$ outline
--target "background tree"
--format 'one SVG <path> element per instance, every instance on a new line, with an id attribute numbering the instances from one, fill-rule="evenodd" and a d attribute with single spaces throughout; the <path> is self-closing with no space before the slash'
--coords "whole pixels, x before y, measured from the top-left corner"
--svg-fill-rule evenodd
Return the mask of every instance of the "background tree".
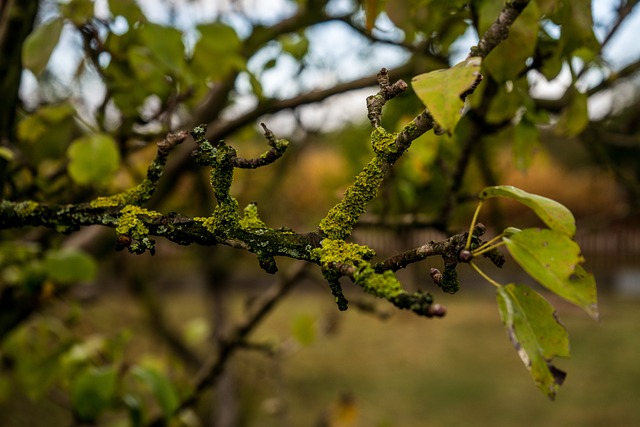
<path id="1" fill-rule="evenodd" d="M 469 264 L 496 286 L 500 314 L 510 337 L 539 388 L 552 399 L 565 377 L 551 359 L 568 355 L 567 333 L 555 318 L 553 307 L 527 285 L 497 283 L 480 254 L 499 267 L 505 262 L 496 246 L 503 245 L 530 276 L 556 294 L 597 316 L 594 280 L 583 268 L 573 215 L 560 203 L 503 185 L 505 161 L 525 171 L 538 156 L 610 169 L 614 180 L 603 184 L 626 190 L 620 199 L 603 192 L 589 202 L 617 216 L 631 218 L 637 211 L 637 142 L 630 108 L 613 109 L 605 119 L 589 120 L 588 98 L 615 89 L 637 71 L 637 59 L 620 67 L 608 63 L 605 49 L 634 10 L 635 1 L 616 4 L 614 18 L 597 39 L 588 1 L 444 2 L 287 2 L 272 16 L 242 3 L 216 4 L 207 19 L 188 21 L 206 8 L 205 2 L 157 9 L 131 1 L 92 2 L 76 0 L 63 4 L 6 2 L 1 8 L 2 86 L 6 94 L 0 125 L 3 199 L 0 211 L 3 233 L 0 326 L 5 388 L 15 383 L 33 399 L 47 394 L 64 405 L 76 423 L 121 421 L 137 425 L 162 425 L 172 422 L 192 423 L 203 394 L 216 385 L 215 426 L 240 424 L 229 398 L 235 383 L 226 366 L 245 347 L 276 355 L 278 351 L 250 336 L 285 294 L 319 269 L 341 311 L 349 305 L 379 313 L 369 300 L 342 289 L 349 279 L 368 293 L 422 316 L 441 317 L 447 311 L 422 287 L 403 286 L 394 273 L 425 259 L 441 258 L 429 267 L 433 281 L 448 294 L 457 292 L 460 264 Z M 128 333 L 101 335 L 84 332 L 80 309 L 90 297 L 103 297 L 114 281 L 125 285 L 144 309 L 159 339 L 172 350 L 176 362 L 148 362 L 143 355 L 127 356 Z M 197 279 L 211 302 L 212 341 L 193 348 L 176 331 L 158 294 L 162 282 L 177 281 L 182 288 Z M 286 267 L 287 273 L 249 305 L 245 321 L 229 324 L 228 276 L 240 276 L 257 257 L 259 267 L 270 274 Z M 394 230 L 408 244 L 399 251 L 367 245 L 367 233 L 353 234 L 354 227 Z M 535 97 L 535 87 L 543 81 L 561 80 L 570 75 L 563 96 L 552 100 Z M 348 118 L 357 123 L 343 128 L 346 94 L 362 88 L 362 115 Z M 531 216 L 512 221 L 519 208 L 488 203 L 494 198 L 513 200 L 528 208 L 543 229 L 514 229 L 531 224 Z M 309 321 L 297 319 L 294 333 L 301 343 L 313 338 Z M 433 230 L 437 239 L 415 243 L 409 238 L 419 230 Z M 166 271 L 145 255 L 157 252 L 171 266 Z M 138 254 L 140 258 L 113 256 L 115 248 Z M 177 251 L 166 241 L 203 248 Z M 329 25 L 351 35 L 344 37 L 321 29 Z M 75 286 L 98 277 L 99 288 Z M 475 216 L 492 226 L 489 239 Z M 579 148 L 568 150 L 563 144 L 567 137 Z M 194 323 L 192 334 L 206 329 Z"/>

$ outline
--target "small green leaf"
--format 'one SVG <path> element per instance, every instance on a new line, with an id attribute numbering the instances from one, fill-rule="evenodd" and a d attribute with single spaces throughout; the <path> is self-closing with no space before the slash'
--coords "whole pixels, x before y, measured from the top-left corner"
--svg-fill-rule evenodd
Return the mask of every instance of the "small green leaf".
<path id="1" fill-rule="evenodd" d="M 424 104 L 440 127 L 450 135 L 461 117 L 464 102 L 459 97 L 475 85 L 479 76 L 479 71 L 482 59 L 478 57 L 472 57 L 448 69 L 437 70 L 416 76 L 411 81 L 416 94 Z"/>
<path id="2" fill-rule="evenodd" d="M 553 400 L 557 391 L 566 377 L 566 373 L 555 367 L 552 363 L 553 357 L 569 357 L 569 344 L 567 332 L 558 320 L 554 309 L 541 295 L 524 285 L 511 284 L 497 288 L 497 299 L 500 315 L 509 337 L 523 362 L 529 371 L 537 387 L 544 393 Z"/>
<path id="3" fill-rule="evenodd" d="M 71 144 L 67 152 L 70 160 L 68 168 L 71 178 L 77 183 L 83 185 L 95 184 L 96 185 L 106 185 L 110 180 L 119 167 L 120 161 L 120 157 L 116 143 L 112 137 L 106 134 L 94 134 L 76 139 Z"/>
<path id="4" fill-rule="evenodd" d="M 577 243 L 565 234 L 559 233 L 553 230 L 532 228 L 519 231 L 510 227 L 509 233 L 504 235 L 503 239 L 509 251 L 518 264 L 532 277 L 552 292 L 584 309 L 592 318 L 597 319 L 598 315 L 596 286 L 594 278 L 584 270 L 580 264 L 584 261 Z"/>
<path id="5" fill-rule="evenodd" d="M 72 399 L 74 412 L 79 421 L 88 422 L 93 422 L 109 405 L 115 393 L 117 385 L 117 372 L 115 368 L 111 367 L 103 367 L 99 368 L 93 367 L 85 371 L 76 378 L 72 385 Z"/>
<path id="6" fill-rule="evenodd" d="M 7 161 L 13 161 L 15 157 L 13 152 L 9 148 L 0 146 L 0 158 L 1 158 Z"/>
<path id="7" fill-rule="evenodd" d="M 574 236 L 576 231 L 575 220 L 572 213 L 563 205 L 551 199 L 541 196 L 533 194 L 512 186 L 505 185 L 499 186 L 487 187 L 480 192 L 479 199 L 483 200 L 494 197 L 502 197 L 515 200 L 531 208 L 536 214 L 547 226 L 556 231 L 565 234 L 570 237 Z"/>
<path id="8" fill-rule="evenodd" d="M 26 39 L 23 46 L 22 57 L 24 67 L 28 69 L 38 77 L 44 71 L 51 55 L 58 42 L 63 26 L 63 22 L 62 18 L 57 18 L 35 29 Z"/>
<path id="9" fill-rule="evenodd" d="M 309 41 L 303 33 L 293 33 L 281 36 L 278 40 L 280 43 L 283 51 L 290 55 L 297 60 L 302 60 L 308 51 L 309 47 Z"/>
<path id="10" fill-rule="evenodd" d="M 165 416 L 171 415 L 179 407 L 179 399 L 175 388 L 166 376 L 157 370 L 148 367 L 136 366 L 132 369 L 132 374 L 138 378 L 150 388 Z"/>
<path id="11" fill-rule="evenodd" d="M 195 345 L 199 345 L 204 343 L 211 335 L 211 330 L 210 325 L 206 318 L 202 317 L 198 317 L 189 321 L 184 325 L 183 329 L 183 333 L 185 340 L 188 344 Z"/>
<path id="12" fill-rule="evenodd" d="M 92 257 L 81 251 L 76 249 L 63 249 L 50 251 L 45 255 L 44 264 L 44 268 L 48 277 L 55 282 L 67 284 L 82 281 L 88 281 L 94 279 L 97 269 L 97 265 L 95 261 Z"/>
<path id="13" fill-rule="evenodd" d="M 308 345 L 312 344 L 315 340 L 316 335 L 315 322 L 314 318 L 309 315 L 300 315 L 295 318 L 293 322 L 292 329 L 293 335 L 297 341 L 303 345 Z"/>

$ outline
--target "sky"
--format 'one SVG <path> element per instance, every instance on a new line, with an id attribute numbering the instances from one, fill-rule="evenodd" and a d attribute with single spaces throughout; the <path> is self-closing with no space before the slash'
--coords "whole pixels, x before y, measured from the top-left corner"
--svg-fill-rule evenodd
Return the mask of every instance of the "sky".
<path id="1" fill-rule="evenodd" d="M 366 40 L 360 35 L 356 34 L 343 23 L 335 22 L 323 24 L 306 32 L 312 46 L 306 60 L 317 67 L 307 67 L 301 76 L 297 74 L 293 59 L 281 56 L 274 68 L 263 74 L 263 91 L 268 95 L 283 98 L 294 96 L 296 92 L 331 86 L 339 81 L 349 80 L 368 75 L 383 67 L 392 68 L 402 63 L 406 55 L 399 49 L 389 46 L 378 46 L 374 49 L 368 49 Z M 251 30 L 249 24 L 241 18 L 241 13 L 233 13 L 241 2 L 250 11 L 254 21 L 268 25 L 292 14 L 296 10 L 291 2 L 286 0 L 228 0 L 206 1 L 180 0 L 143 0 L 138 2 L 150 21 L 161 23 L 171 22 L 185 32 L 185 44 L 193 44 L 198 37 L 194 29 L 197 23 L 213 19 L 219 14 L 225 13 L 229 22 L 242 38 Z M 604 58 L 617 69 L 640 56 L 640 43 L 636 42 L 637 30 L 640 26 L 640 12 L 636 10 L 611 41 L 605 52 Z M 318 116 L 318 107 L 305 107 L 302 114 L 311 118 L 315 115 L 327 126 L 337 125 L 346 118 L 350 121 L 367 115 L 364 100 L 369 94 L 370 90 L 339 96 L 342 106 L 339 110 L 352 112 L 353 117 L 347 117 L 341 112 L 335 117 L 327 116 L 331 111 Z M 72 53 L 79 42 L 68 29 L 51 58 L 50 66 L 63 81 L 71 81 L 81 56 Z M 554 82 L 548 82 L 543 78 L 535 79 L 533 91 L 535 96 L 551 98 L 558 97 L 571 82 L 570 72 L 566 68 Z M 609 23 L 614 17 L 616 0 L 593 0 L 593 13 L 595 22 Z M 454 45 L 458 52 L 454 57 L 454 62 L 464 59 L 470 47 L 477 43 L 477 35 L 471 30 Z M 258 71 L 266 61 L 279 53 L 275 44 L 262 50 L 249 64 L 249 70 Z M 590 114 L 595 118 L 607 110 L 611 102 L 610 97 L 598 97 L 590 101 Z M 347 0 L 333 0 L 329 12 L 337 14 L 347 11 L 352 3 Z M 24 80 L 23 95 L 28 94 L 35 87 L 35 78 L 27 72 Z M 98 16 L 108 17 L 107 0 L 96 0 L 96 12 Z M 248 97 L 236 105 L 236 113 L 252 107 L 255 101 Z M 239 79 L 239 92 L 250 93 L 249 79 L 245 76 Z M 378 19 L 376 26 L 384 30 L 392 26 L 385 16 Z M 606 30 L 607 25 L 596 29 L 596 34 L 601 40 Z M 586 76 L 584 84 L 595 84 L 594 76 Z M 383 35 L 388 38 L 395 35 L 387 32 Z M 287 79 L 290 83 L 282 85 L 283 79 Z M 93 100 L 88 100 L 90 108 Z"/>

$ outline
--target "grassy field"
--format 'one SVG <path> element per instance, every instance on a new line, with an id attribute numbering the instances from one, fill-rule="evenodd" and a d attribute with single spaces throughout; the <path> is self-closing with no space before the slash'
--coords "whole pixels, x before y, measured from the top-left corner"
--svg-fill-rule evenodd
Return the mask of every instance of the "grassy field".
<path id="1" fill-rule="evenodd" d="M 292 426 L 312 426 L 314 417 L 335 404 L 344 393 L 350 394 L 358 411 L 357 426 L 564 426 L 625 426 L 640 425 L 640 378 L 639 301 L 606 298 L 601 304 L 602 322 L 598 325 L 581 312 L 559 301 L 553 301 L 571 337 L 572 359 L 558 361 L 558 366 L 568 371 L 568 377 L 555 402 L 549 401 L 534 385 L 503 330 L 492 295 L 471 295 L 451 298 L 446 303 L 450 314 L 443 320 L 422 320 L 408 313 L 400 313 L 385 322 L 354 310 L 338 314 L 340 330 L 335 336 L 317 338 L 312 344 L 291 353 L 280 368 L 283 378 L 276 389 L 274 397 L 285 399 L 289 409 L 288 416 Z M 265 324 L 258 336 L 290 331 L 291 315 L 312 315 L 320 321 L 333 308 L 316 298 L 299 296 L 280 308 L 278 314 Z M 253 426 L 280 425 L 278 420 L 270 421 L 257 411 Z M 250 372 L 255 365 L 246 363 L 235 365 L 238 372 Z"/>
<path id="2" fill-rule="evenodd" d="M 438 300 L 450 310 L 444 319 L 421 319 L 409 313 L 395 313 L 385 321 L 354 309 L 338 313 L 329 295 L 302 292 L 290 296 L 256 332 L 251 339 L 278 343 L 281 352 L 273 359 L 253 351 L 240 353 L 231 366 L 236 377 L 243 425 L 255 427 L 284 426 L 315 426 L 323 413 L 340 408 L 349 410 L 342 426 L 546 426 L 640 426 L 640 378 L 639 301 L 605 297 L 601 302 L 602 322 L 595 323 L 579 310 L 556 300 L 552 300 L 570 334 L 573 359 L 558 361 L 557 365 L 568 372 L 568 378 L 554 403 L 537 390 L 508 340 L 500 322 L 492 293 L 463 293 L 453 297 L 438 294 Z M 137 325 L 142 317 L 135 307 L 117 297 L 84 312 L 91 323 L 117 329 L 126 325 L 142 337 L 146 329 Z M 35 408 L 23 399 L 5 403 L 0 415 L 0 426 L 50 426 L 52 419 L 34 420 L 29 416 L 53 409 L 46 402 Z M 167 295 L 172 307 L 171 315 L 184 324 L 190 318 L 204 315 L 203 300 L 184 294 Z M 292 330 L 295 323 L 303 330 L 317 332 L 310 344 L 302 345 L 294 339 Z M 137 351 L 156 351 L 141 339 Z M 341 396 L 350 395 L 349 405 L 338 405 Z M 7 413 L 22 420 L 16 424 L 7 419 Z"/>

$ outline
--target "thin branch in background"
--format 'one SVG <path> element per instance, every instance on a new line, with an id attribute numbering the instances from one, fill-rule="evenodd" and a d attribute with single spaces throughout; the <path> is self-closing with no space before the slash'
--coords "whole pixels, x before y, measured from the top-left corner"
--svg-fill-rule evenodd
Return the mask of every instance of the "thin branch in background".
<path id="1" fill-rule="evenodd" d="M 147 314 L 150 327 L 153 333 L 157 335 L 171 350 L 174 354 L 188 366 L 193 369 L 197 369 L 203 363 L 194 351 L 187 346 L 185 342 L 180 338 L 170 326 L 166 318 L 162 305 L 158 300 L 156 296 L 156 290 L 150 288 L 148 279 L 141 277 L 141 275 L 133 273 L 133 277 L 129 277 L 129 284 L 130 288 Z"/>
<path id="2" fill-rule="evenodd" d="M 261 295 L 260 300 L 256 302 L 253 309 L 246 320 L 235 327 L 226 340 L 222 341 L 215 355 L 201 368 L 193 387 L 193 391 L 185 398 L 181 402 L 174 414 L 178 414 L 182 411 L 195 405 L 201 398 L 204 392 L 214 384 L 223 372 L 231 356 L 237 351 L 246 347 L 247 338 L 264 319 L 275 307 L 308 273 L 310 263 L 300 263 L 295 266 L 288 276 L 281 275 L 276 285 Z M 162 416 L 151 421 L 147 426 L 152 427 L 159 427 L 164 426 L 166 421 Z"/>

